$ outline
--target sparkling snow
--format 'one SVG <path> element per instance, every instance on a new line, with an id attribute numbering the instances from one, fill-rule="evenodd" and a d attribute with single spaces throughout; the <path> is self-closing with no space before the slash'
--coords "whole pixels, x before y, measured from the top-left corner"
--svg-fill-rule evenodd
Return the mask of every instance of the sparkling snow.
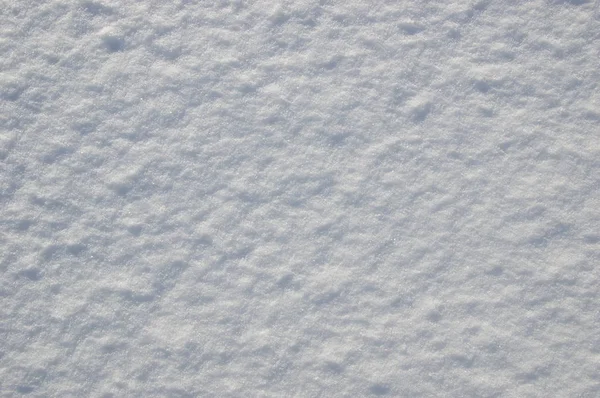
<path id="1" fill-rule="evenodd" d="M 594 0 L 476 1 L 214 1 L 30 0 L 1 2 L 0 23 L 0 395 L 43 397 L 340 397 L 368 396 L 433 397 L 600 397 L 600 5 Z"/>

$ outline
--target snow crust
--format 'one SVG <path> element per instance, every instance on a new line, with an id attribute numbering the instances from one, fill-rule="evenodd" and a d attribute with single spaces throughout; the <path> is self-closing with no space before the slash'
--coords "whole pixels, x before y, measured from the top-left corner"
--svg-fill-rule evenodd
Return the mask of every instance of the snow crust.
<path id="1" fill-rule="evenodd" d="M 186 1 L 2 1 L 0 38 L 0 395 L 8 397 L 341 397 L 368 396 L 433 397 L 600 397 L 600 17 L 598 1 L 552 1 Z"/>

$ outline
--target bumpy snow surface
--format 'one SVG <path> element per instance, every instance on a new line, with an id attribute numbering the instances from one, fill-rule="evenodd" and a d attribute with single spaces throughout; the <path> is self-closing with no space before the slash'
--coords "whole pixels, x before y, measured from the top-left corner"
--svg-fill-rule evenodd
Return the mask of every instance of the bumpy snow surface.
<path id="1" fill-rule="evenodd" d="M 600 397 L 600 12 L 598 2 L 581 0 L 489 1 L 235 1 L 3 0 L 0 15 L 0 395 L 42 397 Z"/>

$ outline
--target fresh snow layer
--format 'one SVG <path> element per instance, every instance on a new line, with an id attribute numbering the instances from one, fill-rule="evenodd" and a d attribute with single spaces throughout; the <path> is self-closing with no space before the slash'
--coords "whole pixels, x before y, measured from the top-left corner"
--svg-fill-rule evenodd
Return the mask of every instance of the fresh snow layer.
<path id="1" fill-rule="evenodd" d="M 343 397 L 366 396 L 431 397 L 599 397 L 600 388 L 600 13 L 598 1 L 573 0 L 497 1 L 233 1 L 5 0 L 0 3 L 0 391 L 1 397 Z"/>

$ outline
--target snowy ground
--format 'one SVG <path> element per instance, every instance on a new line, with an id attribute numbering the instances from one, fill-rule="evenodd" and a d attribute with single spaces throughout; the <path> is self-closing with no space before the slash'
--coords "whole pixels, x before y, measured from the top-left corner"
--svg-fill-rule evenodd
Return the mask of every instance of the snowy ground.
<path id="1" fill-rule="evenodd" d="M 501 1 L 236 1 L 2 0 L 0 16 L 0 397 L 343 397 L 366 396 L 433 397 L 600 397 L 600 10 L 598 1 L 571 0 Z"/>

